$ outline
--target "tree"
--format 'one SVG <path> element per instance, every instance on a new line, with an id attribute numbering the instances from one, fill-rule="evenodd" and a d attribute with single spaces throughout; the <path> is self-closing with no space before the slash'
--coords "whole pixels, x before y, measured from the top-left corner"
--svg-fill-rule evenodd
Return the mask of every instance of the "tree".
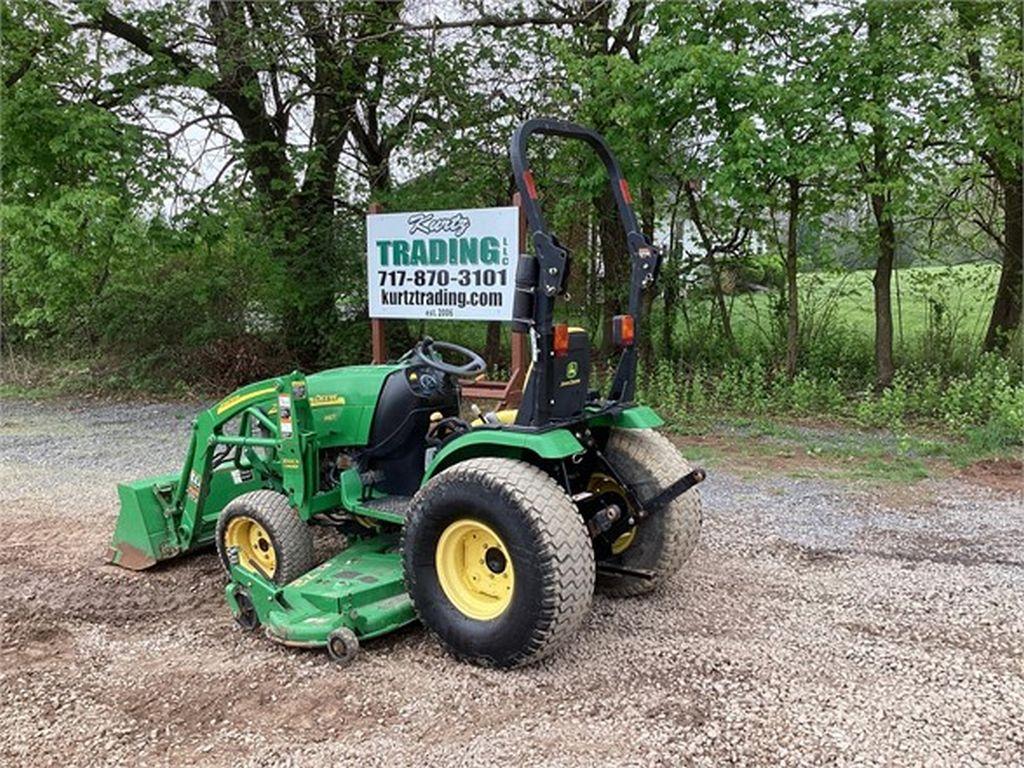
<path id="1" fill-rule="evenodd" d="M 588 125 L 603 135 L 617 153 L 623 171 L 632 186 L 640 225 L 648 232 L 654 232 L 654 180 L 649 172 L 654 153 L 649 151 L 645 140 L 650 138 L 646 130 L 636 130 L 635 113 L 643 110 L 644 98 L 638 91 L 641 60 L 645 50 L 643 38 L 652 28 L 651 4 L 643 0 L 633 0 L 620 4 L 598 0 L 574 0 L 568 7 L 583 20 L 573 26 L 564 40 L 556 41 L 554 47 L 565 70 L 566 79 L 552 88 L 558 108 L 564 111 L 569 104 L 573 108 L 563 116 Z M 590 264 L 591 274 L 600 276 L 602 349 L 605 356 L 613 353 L 611 329 L 612 318 L 624 311 L 631 268 L 625 238 L 604 168 L 591 152 L 567 146 L 568 167 L 577 173 L 576 191 L 590 198 L 594 215 L 594 263 Z M 641 355 L 647 359 L 651 349 L 649 335 L 640 334 Z M 577 226 L 575 234 L 586 239 L 585 229 Z M 649 306 L 652 295 L 647 291 L 643 301 Z M 638 153 L 637 146 L 645 149 Z"/>
<path id="2" fill-rule="evenodd" d="M 164 4 L 158 11 L 131 8 L 118 13 L 103 4 L 82 3 L 79 25 L 122 42 L 103 77 L 109 90 L 97 98 L 116 109 L 146 95 L 181 95 L 173 119 L 192 124 L 203 123 L 228 136 L 250 182 L 254 200 L 262 212 L 264 238 L 284 268 L 280 307 L 286 345 L 301 365 L 316 365 L 340 323 L 334 306 L 339 275 L 347 266 L 334 226 L 338 203 L 352 197 L 339 163 L 347 145 L 354 141 L 375 191 L 390 187 L 389 157 L 420 117 L 421 94 L 412 96 L 407 116 L 382 114 L 385 81 L 394 66 L 422 68 L 422 60 L 406 61 L 403 57 L 426 50 L 409 36 L 447 28 L 491 28 L 573 22 L 547 13 L 498 15 L 482 13 L 450 22 L 411 23 L 403 15 L 403 4 L 381 0 L 343 3 L 250 3 L 237 0 L 211 0 L 198 20 L 189 5 Z M 403 75 L 404 98 L 415 88 L 416 78 Z"/>
<path id="3" fill-rule="evenodd" d="M 146 228 L 136 214 L 152 197 L 164 169 L 161 163 L 147 160 L 150 147 L 143 133 L 93 104 L 72 102 L 67 96 L 89 77 L 88 49 L 72 41 L 73 29 L 49 7 L 18 3 L 4 5 L 2 23 L 5 58 L 0 97 L 0 132 L 3 136 L 0 175 L 3 179 L 0 214 L 5 340 L 81 340 L 96 345 L 104 332 L 101 312 L 115 277 L 129 263 Z"/>
<path id="4" fill-rule="evenodd" d="M 822 58 L 838 96 L 835 105 L 850 148 L 854 151 L 858 191 L 866 197 L 874 225 L 877 253 L 873 280 L 875 331 L 876 388 L 889 387 L 895 372 L 893 349 L 892 274 L 895 265 L 897 242 L 897 220 L 907 205 L 912 181 L 926 136 L 921 113 L 925 90 L 942 85 L 933 79 L 938 48 L 930 25 L 921 22 L 921 15 L 934 11 L 930 5 L 890 4 L 875 0 L 830 14 L 826 21 L 837 31 Z"/>
<path id="5" fill-rule="evenodd" d="M 334 303 L 336 257 L 333 233 L 339 157 L 346 140 L 355 104 L 364 86 L 371 53 L 359 41 L 387 30 L 395 15 L 392 6 L 367 7 L 362 14 L 342 14 L 330 7 L 304 3 L 291 6 L 228 2 L 210 2 L 200 24 L 177 8 L 165 5 L 159 14 L 133 8 L 117 14 L 104 5 L 81 5 L 84 17 L 78 24 L 124 43 L 105 74 L 106 91 L 93 98 L 117 110 L 149 94 L 184 93 L 179 121 L 203 121 L 232 138 L 262 215 L 263 237 L 284 267 L 284 282 L 280 287 L 285 344 L 300 364 L 314 365 L 336 325 Z M 307 145 L 300 151 L 295 134 L 304 129 L 295 115 L 304 105 L 310 108 Z M 114 69 L 115 61 L 123 64 L 123 74 Z"/>
<path id="6" fill-rule="evenodd" d="M 766 205 L 769 185 L 763 173 L 763 161 L 767 154 L 759 109 L 770 83 L 762 65 L 764 39 L 758 7 L 744 3 L 723 3 L 712 7 L 666 4 L 657 8 L 658 33 L 648 45 L 643 61 L 653 91 L 659 95 L 650 121 L 658 127 L 660 156 L 657 166 L 682 205 L 699 245 L 699 252 L 690 254 L 705 265 L 712 292 L 712 306 L 727 346 L 735 353 L 737 347 L 725 291 L 723 268 L 740 262 Z"/>
<path id="7" fill-rule="evenodd" d="M 831 91 L 826 87 L 828 73 L 820 65 L 823 49 L 829 45 L 826 29 L 820 17 L 809 16 L 801 3 L 779 4 L 766 6 L 758 15 L 757 22 L 766 46 L 763 58 L 766 76 L 757 109 L 765 136 L 764 153 L 760 160 L 765 185 L 771 189 L 770 214 L 774 225 L 777 209 L 785 210 L 785 246 L 777 232 L 773 232 L 774 239 L 780 243 L 785 280 L 786 374 L 791 378 L 796 374 L 800 350 L 800 309 L 797 277 L 800 253 L 799 235 L 805 210 L 820 211 L 829 203 L 834 180 L 828 168 L 842 165 L 843 146 L 831 117 Z"/>
<path id="8" fill-rule="evenodd" d="M 1022 76 L 1024 65 L 1021 36 L 1024 14 L 1021 3 L 983 2 L 954 2 L 950 45 L 956 65 L 967 82 L 964 95 L 968 146 L 982 162 L 996 184 L 1001 198 L 1003 219 L 1001 233 L 978 216 L 974 220 L 998 246 L 1002 257 L 1001 274 L 984 341 L 984 348 L 988 350 L 1004 347 L 1011 333 L 1020 326 L 1022 307 L 1022 262 L 1024 251 L 1022 192 L 1023 185 L 1021 128 L 1022 122 Z"/>

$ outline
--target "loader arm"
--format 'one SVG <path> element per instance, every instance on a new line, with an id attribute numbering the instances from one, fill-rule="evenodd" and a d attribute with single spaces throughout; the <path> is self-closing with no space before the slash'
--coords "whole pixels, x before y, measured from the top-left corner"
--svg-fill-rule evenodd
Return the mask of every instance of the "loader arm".
<path id="1" fill-rule="evenodd" d="M 244 387 L 197 416 L 192 424 L 185 460 L 179 473 L 158 476 L 120 485 L 118 489 L 121 507 L 109 554 L 109 561 L 135 570 L 213 542 L 217 513 L 236 495 L 281 482 L 278 457 L 279 429 L 277 421 L 268 415 L 276 405 L 280 380 L 265 380 Z M 238 420 L 237 434 L 224 434 L 225 427 Z"/>

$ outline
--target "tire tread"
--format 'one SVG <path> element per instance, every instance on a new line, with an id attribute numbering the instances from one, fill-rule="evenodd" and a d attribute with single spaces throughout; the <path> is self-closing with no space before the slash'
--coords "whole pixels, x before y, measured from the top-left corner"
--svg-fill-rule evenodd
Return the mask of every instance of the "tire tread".
<path id="1" fill-rule="evenodd" d="M 690 471 L 690 465 L 679 453 L 674 444 L 662 434 L 650 429 L 616 429 L 611 432 L 605 455 L 626 482 L 630 484 L 641 499 L 650 498 Z M 604 594 L 616 597 L 628 597 L 647 593 L 656 589 L 677 572 L 691 555 L 698 541 L 702 522 L 702 505 L 699 491 L 694 487 L 655 514 L 665 515 L 662 546 L 652 568 L 658 575 L 652 580 L 603 575 L 598 578 L 598 588 Z"/>
<path id="2" fill-rule="evenodd" d="M 312 533 L 307 523 L 301 519 L 291 506 L 286 495 L 270 490 L 257 490 L 245 493 L 232 500 L 219 515 L 216 530 L 216 542 L 219 555 L 225 570 L 229 570 L 229 562 L 223 542 L 228 522 L 238 514 L 245 514 L 260 522 L 271 536 L 279 561 L 272 581 L 279 584 L 287 584 L 313 568 L 315 564 Z"/>
<path id="3" fill-rule="evenodd" d="M 525 646 L 505 666 L 519 666 L 539 660 L 553 652 L 577 630 L 589 611 L 595 583 L 595 564 L 592 544 L 577 510 L 562 488 L 543 470 L 526 462 L 505 458 L 485 457 L 466 460 L 442 472 L 415 495 L 409 508 L 409 521 L 403 531 L 402 549 L 406 549 L 406 533 L 411 530 L 416 531 L 416 519 L 425 514 L 432 494 L 446 484 L 467 481 L 481 484 L 503 496 L 507 502 L 519 507 L 540 541 L 539 556 L 551 577 L 545 587 L 540 620 Z M 451 654 L 460 659 L 481 662 L 480 658 L 467 656 L 447 643 L 441 634 L 432 630 Z M 414 576 L 406 569 L 407 590 L 411 596 L 415 595 Z M 413 596 L 414 607 L 420 616 L 420 609 Z"/>

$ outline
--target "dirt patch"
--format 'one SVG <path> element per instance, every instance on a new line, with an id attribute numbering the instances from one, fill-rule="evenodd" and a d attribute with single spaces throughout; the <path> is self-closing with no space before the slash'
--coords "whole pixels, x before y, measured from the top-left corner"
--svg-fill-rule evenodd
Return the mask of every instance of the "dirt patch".
<path id="1" fill-rule="evenodd" d="M 1024 495 L 1024 464 L 1021 460 L 1001 459 L 991 459 L 975 462 L 959 473 L 959 477 L 968 482 L 997 490 L 1013 493 L 1019 496 Z"/>

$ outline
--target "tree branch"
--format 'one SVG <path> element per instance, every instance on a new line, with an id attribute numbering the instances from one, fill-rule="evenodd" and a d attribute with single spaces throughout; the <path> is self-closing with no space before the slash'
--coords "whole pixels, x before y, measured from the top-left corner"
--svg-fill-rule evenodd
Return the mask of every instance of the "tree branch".
<path id="1" fill-rule="evenodd" d="M 571 26 L 585 23 L 600 9 L 609 4 L 611 0 L 601 0 L 585 13 L 569 16 L 555 16 L 548 13 L 539 13 L 530 15 L 507 17 L 496 14 L 484 14 L 475 18 L 447 21 L 436 18 L 428 23 L 417 24 L 401 21 L 393 28 L 369 35 L 345 38 L 344 41 L 356 43 L 377 40 L 401 32 L 432 31 L 474 28 L 504 29 L 527 26 Z"/>

